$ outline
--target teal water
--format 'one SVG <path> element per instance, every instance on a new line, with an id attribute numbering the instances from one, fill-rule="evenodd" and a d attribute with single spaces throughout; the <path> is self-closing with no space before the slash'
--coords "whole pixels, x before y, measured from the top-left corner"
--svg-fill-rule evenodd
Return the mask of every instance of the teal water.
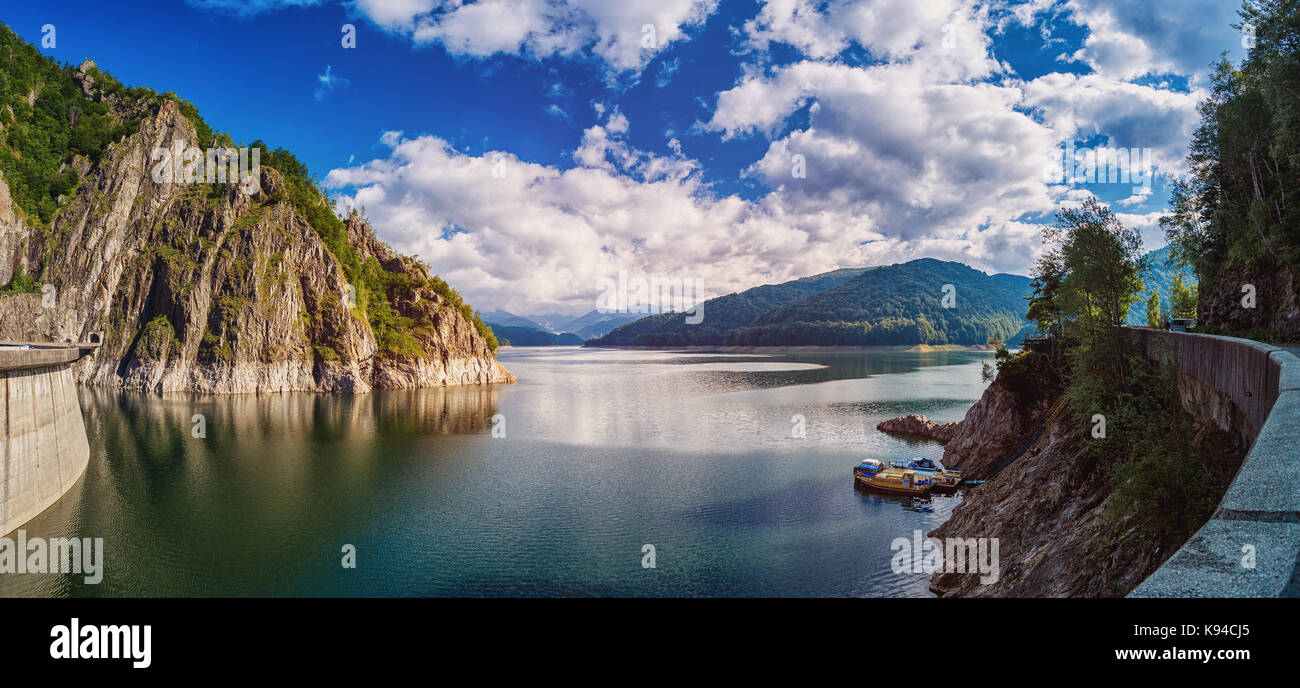
<path id="1" fill-rule="evenodd" d="M 29 537 L 104 537 L 105 579 L 97 586 L 64 574 L 0 574 L 0 596 L 927 596 L 928 576 L 890 572 L 891 540 L 942 524 L 961 495 L 922 500 L 866 494 L 853 489 L 851 467 L 862 458 L 940 457 L 938 445 L 904 443 L 874 430 L 879 420 L 914 411 L 940 421 L 959 420 L 983 390 L 979 366 L 989 355 L 975 352 L 724 355 L 550 348 L 503 350 L 499 358 L 521 381 L 503 386 L 378 392 L 368 395 L 163 396 L 85 389 L 79 393 L 93 454 L 86 475 L 60 502 L 24 527 Z M 206 416 L 206 438 L 191 437 L 193 414 Z M 345 544 L 356 546 L 356 568 L 341 566 Z M 644 544 L 655 546 L 655 569 L 642 568 Z M 791 437 L 796 413 L 805 417 L 806 438 Z"/>

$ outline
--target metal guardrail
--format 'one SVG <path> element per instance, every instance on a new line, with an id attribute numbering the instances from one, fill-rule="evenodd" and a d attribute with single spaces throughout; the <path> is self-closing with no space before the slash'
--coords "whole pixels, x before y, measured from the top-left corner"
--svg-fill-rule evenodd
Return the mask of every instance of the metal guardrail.
<path id="1" fill-rule="evenodd" d="M 0 371 L 33 369 L 73 362 L 94 352 L 100 345 L 96 343 L 64 343 L 0 341 Z"/>

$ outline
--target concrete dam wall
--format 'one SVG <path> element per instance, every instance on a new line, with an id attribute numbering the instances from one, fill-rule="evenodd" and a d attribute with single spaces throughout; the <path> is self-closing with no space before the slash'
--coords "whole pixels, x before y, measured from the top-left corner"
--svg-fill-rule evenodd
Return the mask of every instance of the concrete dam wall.
<path id="1" fill-rule="evenodd" d="M 88 465 L 89 447 L 71 366 L 84 352 L 77 348 L 44 348 L 22 349 L 0 344 L 0 536 L 8 535 L 52 505 L 80 479 Z"/>
<path id="2" fill-rule="evenodd" d="M 1157 570 L 1130 593 L 1130 597 L 1300 597 L 1300 411 L 1300 358 L 1275 346 L 1240 338 L 1140 329 L 1134 330 L 1154 360 L 1176 360 L 1180 372 L 1227 398 L 1250 450 L 1212 518 Z M 1211 409 L 1209 415 L 1226 418 L 1225 409 Z"/>

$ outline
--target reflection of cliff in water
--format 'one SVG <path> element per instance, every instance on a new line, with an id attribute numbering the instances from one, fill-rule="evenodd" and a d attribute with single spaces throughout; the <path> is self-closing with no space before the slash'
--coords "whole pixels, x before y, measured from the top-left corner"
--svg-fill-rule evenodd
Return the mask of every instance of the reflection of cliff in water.
<path id="1" fill-rule="evenodd" d="M 109 410 L 136 421 L 121 428 L 143 442 L 155 442 L 170 438 L 191 439 L 201 416 L 207 439 L 221 440 L 223 436 L 245 442 L 259 438 L 284 442 L 299 440 L 344 441 L 363 438 L 381 432 L 388 437 L 483 432 L 495 412 L 499 390 L 490 386 L 460 386 L 456 387 L 397 390 L 380 390 L 364 395 L 336 395 L 309 393 L 286 393 L 263 395 L 155 395 L 98 388 L 78 388 L 83 407 L 98 426 L 111 421 Z"/>
<path id="2" fill-rule="evenodd" d="M 159 395 L 99 388 L 78 388 L 92 450 L 92 467 L 106 475 L 102 487 L 112 492 L 141 492 L 153 498 L 217 502 L 236 507 L 245 517 L 285 523 L 310 521 L 316 499 L 336 500 L 340 492 L 364 493 L 396 461 L 455 462 L 455 457 L 441 452 L 425 453 L 430 435 L 486 433 L 496 407 L 497 391 L 477 386 L 447 388 L 379 391 L 364 396 L 293 393 L 262 395 Z M 268 512 L 289 507 L 291 514 Z"/>
<path id="3" fill-rule="evenodd" d="M 317 594 L 324 591 L 353 590 L 354 579 L 331 580 L 323 572 L 336 571 L 342 543 L 381 543 L 406 525 L 405 517 L 389 518 L 394 511 L 427 515 L 433 511 L 420 499 L 431 485 L 456 493 L 481 470 L 501 387 L 461 387 L 378 391 L 365 395 L 290 393 L 263 395 L 158 395 L 101 388 L 77 388 L 91 450 L 86 475 L 62 499 L 24 526 L 30 537 L 103 537 L 107 567 L 103 584 L 90 586 L 69 575 L 0 576 L 0 596 L 233 595 Z M 205 437 L 194 436 L 200 414 Z"/>

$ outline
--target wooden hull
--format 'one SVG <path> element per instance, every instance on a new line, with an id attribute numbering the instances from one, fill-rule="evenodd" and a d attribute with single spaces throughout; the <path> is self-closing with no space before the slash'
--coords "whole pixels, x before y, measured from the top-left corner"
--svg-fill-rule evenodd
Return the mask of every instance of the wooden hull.
<path id="1" fill-rule="evenodd" d="M 856 475 L 855 479 L 858 485 L 872 490 L 894 494 L 917 496 L 924 496 L 930 492 L 931 485 L 905 485 L 896 481 L 879 480 L 875 478 L 862 475 Z"/>
<path id="2" fill-rule="evenodd" d="M 934 478 L 934 483 L 932 487 L 933 491 L 949 492 L 957 490 L 964 481 L 964 476 L 939 473 Z"/>

